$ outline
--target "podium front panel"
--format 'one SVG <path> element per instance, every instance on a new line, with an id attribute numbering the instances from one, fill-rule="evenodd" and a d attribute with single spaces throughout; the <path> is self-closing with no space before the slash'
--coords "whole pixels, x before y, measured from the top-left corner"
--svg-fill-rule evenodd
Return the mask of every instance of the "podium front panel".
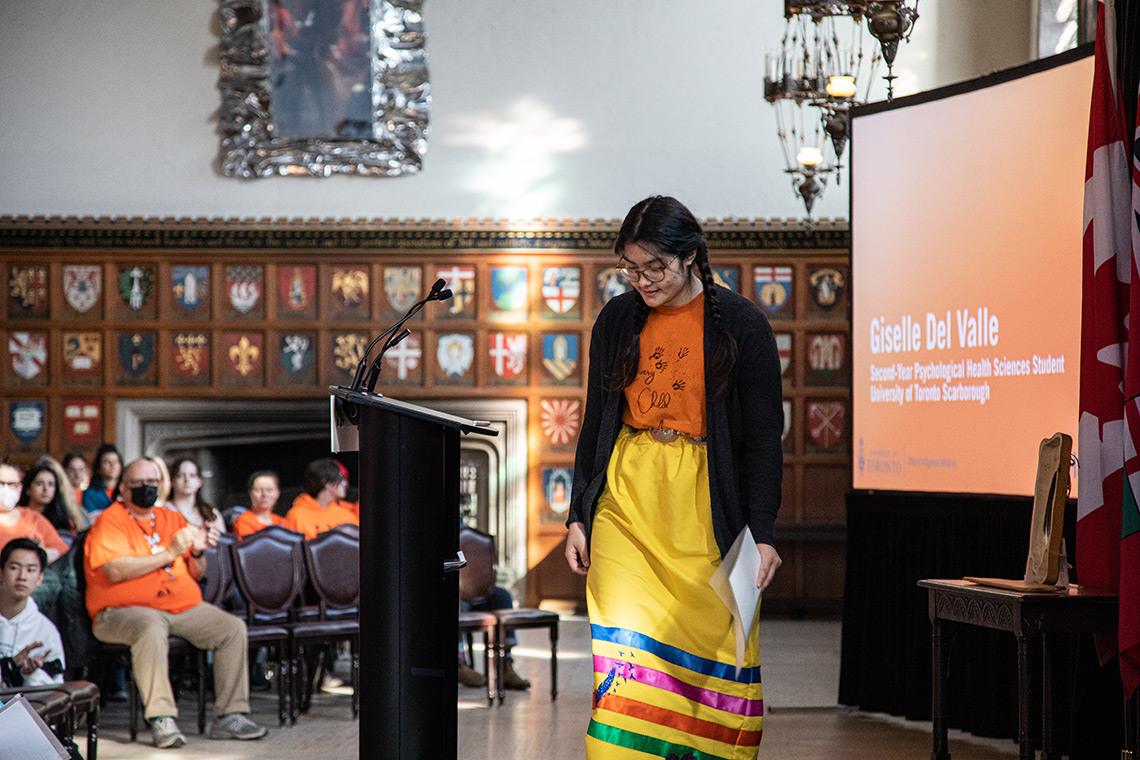
<path id="1" fill-rule="evenodd" d="M 458 573 L 444 573 L 444 562 L 455 559 L 458 548 L 460 430 L 388 409 L 361 405 L 360 410 L 361 575 L 361 756 L 404 758 L 444 758 L 457 756 L 457 648 Z"/>

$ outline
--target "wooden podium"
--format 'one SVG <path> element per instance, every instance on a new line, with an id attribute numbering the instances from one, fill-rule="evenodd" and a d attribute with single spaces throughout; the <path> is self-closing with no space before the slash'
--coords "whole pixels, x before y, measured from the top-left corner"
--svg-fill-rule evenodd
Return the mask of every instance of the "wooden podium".
<path id="1" fill-rule="evenodd" d="M 458 570 L 464 563 L 458 551 L 460 433 L 498 434 L 486 425 L 375 394 L 331 386 L 334 450 L 347 450 L 335 442 L 338 434 L 354 424 L 358 438 L 361 548 L 360 757 L 421 759 L 457 757 L 457 655 Z"/>

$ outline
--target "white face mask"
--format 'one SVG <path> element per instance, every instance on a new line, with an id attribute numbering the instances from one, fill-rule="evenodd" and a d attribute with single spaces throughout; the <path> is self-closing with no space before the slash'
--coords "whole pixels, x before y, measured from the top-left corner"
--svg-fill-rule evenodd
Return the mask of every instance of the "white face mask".
<path id="1" fill-rule="evenodd" d="M 19 499 L 20 493 L 20 489 L 5 485 L 0 487 L 0 510 L 7 512 L 15 507 Z"/>

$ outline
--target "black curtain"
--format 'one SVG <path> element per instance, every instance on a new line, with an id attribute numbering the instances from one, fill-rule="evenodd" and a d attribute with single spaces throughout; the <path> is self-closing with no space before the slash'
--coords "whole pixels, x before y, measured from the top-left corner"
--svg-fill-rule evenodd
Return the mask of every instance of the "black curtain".
<path id="1" fill-rule="evenodd" d="M 931 719 L 931 628 L 927 611 L 927 591 L 915 585 L 922 579 L 974 576 L 1020 578 L 1024 574 L 1032 503 L 1029 498 L 987 498 L 893 492 L 851 492 L 847 498 L 848 550 L 841 659 L 839 703 L 918 720 Z M 949 626 L 951 671 L 954 675 L 949 703 L 951 725 L 985 736 L 1016 736 L 1016 648 L 1013 636 L 971 627 Z"/>

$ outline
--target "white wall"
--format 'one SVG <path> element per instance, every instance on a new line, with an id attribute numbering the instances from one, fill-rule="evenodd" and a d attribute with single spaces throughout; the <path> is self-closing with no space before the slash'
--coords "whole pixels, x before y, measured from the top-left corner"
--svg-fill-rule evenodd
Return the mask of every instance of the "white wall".
<path id="1" fill-rule="evenodd" d="M 763 55 L 777 49 L 784 29 L 781 0 L 576 0 L 572 3 L 525 0 L 427 0 L 424 10 L 434 102 L 429 152 L 421 175 L 397 178 L 223 178 L 214 167 L 219 145 L 213 116 L 218 106 L 215 4 L 209 0 L 1 0 L 0 5 L 0 214 L 288 217 L 451 218 L 614 218 L 648 193 L 675 194 L 703 217 L 801 217 L 804 211 L 784 173 L 771 107 L 762 100 Z M 899 48 L 897 94 L 907 94 L 1029 60 L 1030 0 L 923 0 L 912 42 Z M 847 179 L 817 202 L 815 216 L 848 216 Z"/>

